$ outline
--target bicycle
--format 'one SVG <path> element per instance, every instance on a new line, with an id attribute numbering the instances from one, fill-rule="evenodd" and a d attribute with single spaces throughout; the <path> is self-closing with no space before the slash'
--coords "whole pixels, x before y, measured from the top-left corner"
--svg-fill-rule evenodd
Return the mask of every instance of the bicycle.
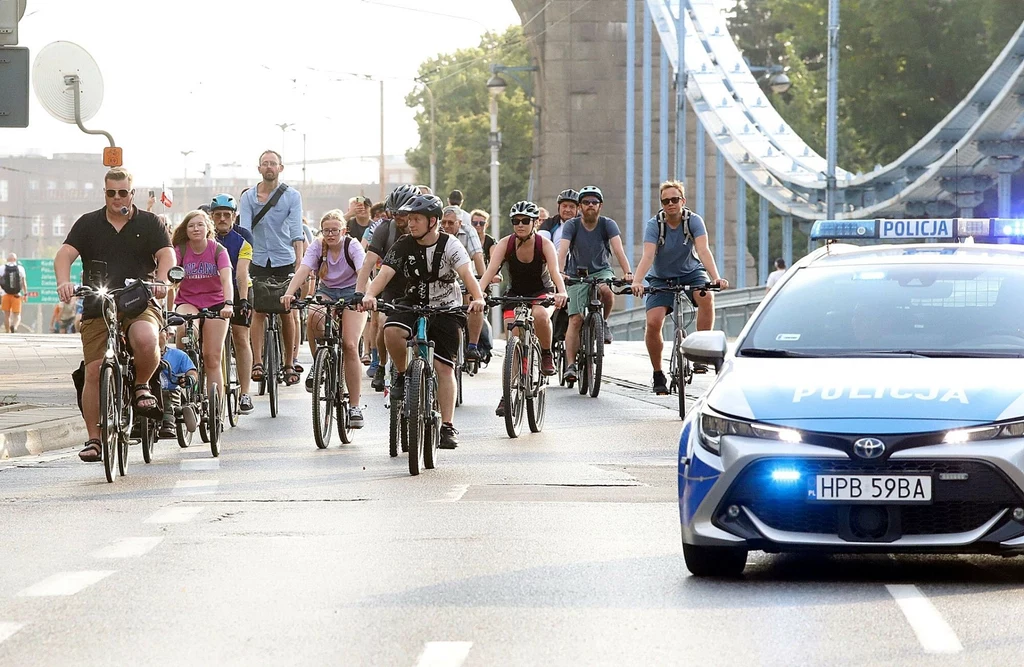
<path id="1" fill-rule="evenodd" d="M 231 327 L 229 325 L 222 357 L 222 380 L 225 391 L 225 404 L 228 423 L 232 428 L 237 427 L 239 418 L 239 403 L 241 391 Z"/>
<path id="2" fill-rule="evenodd" d="M 600 299 L 599 288 L 602 283 L 615 287 L 624 287 L 628 288 L 613 293 L 625 295 L 631 282 L 612 278 L 597 278 L 584 276 L 576 278 L 567 277 L 565 281 L 566 285 L 588 283 L 588 300 L 583 324 L 580 333 L 580 342 L 575 361 L 579 375 L 579 395 L 588 394 L 595 399 L 599 394 L 602 380 L 605 324 L 603 313 L 604 306 Z M 571 379 L 565 382 L 571 389 L 574 383 Z"/>
<path id="3" fill-rule="evenodd" d="M 205 308 L 195 314 L 173 313 L 168 315 L 168 324 L 174 326 L 189 324 L 185 329 L 181 343 L 183 351 L 191 358 L 198 372 L 199 378 L 193 392 L 198 392 L 198 396 L 191 393 L 188 397 L 192 403 L 197 397 L 200 408 L 199 433 L 202 441 L 210 443 L 212 457 L 218 457 L 220 450 L 220 437 L 223 431 L 225 407 L 219 391 L 220 385 L 214 381 L 203 395 L 203 388 L 207 386 L 202 353 L 203 345 L 203 322 L 207 319 L 224 319 L 217 313 Z M 198 320 L 199 326 L 194 329 L 190 324 Z M 179 445 L 182 441 L 181 431 L 179 426 Z M 187 441 L 191 443 L 191 433 Z M 222 360 L 225 355 L 222 349 Z"/>
<path id="4" fill-rule="evenodd" d="M 333 302 L 317 294 L 299 302 L 301 308 L 311 305 L 325 306 L 324 329 L 323 337 L 318 338 L 313 364 L 312 418 L 315 443 L 320 450 L 328 447 L 334 420 L 337 420 L 339 438 L 344 445 L 352 442 L 349 416 L 350 398 L 345 379 L 344 356 L 342 350 L 342 329 L 340 320 L 343 310 L 353 309 L 353 305 L 343 301 Z"/>
<path id="5" fill-rule="evenodd" d="M 534 330 L 534 317 L 532 307 L 536 305 L 548 307 L 554 304 L 554 299 L 550 298 L 504 296 L 487 299 L 488 305 L 515 306 L 513 321 L 507 325 L 508 336 L 504 361 L 502 378 L 505 427 L 510 438 L 517 438 L 521 431 L 524 406 L 531 432 L 536 433 L 542 431 L 545 413 L 547 377 L 541 373 L 541 346 Z M 512 333 L 518 329 L 518 336 Z"/>
<path id="6" fill-rule="evenodd" d="M 104 472 L 108 483 L 113 483 L 116 457 L 118 475 L 125 476 L 128 468 L 128 452 L 135 416 L 132 404 L 136 382 L 134 360 L 128 348 L 126 336 L 120 329 L 116 301 L 119 294 L 142 283 L 149 287 L 166 286 L 164 283 L 132 280 L 125 287 L 116 289 L 96 288 L 82 284 L 75 288 L 74 295 L 78 297 L 96 296 L 101 300 L 101 314 L 107 329 L 107 351 L 103 359 L 100 370 L 99 394 L 100 404 L 101 456 L 104 466 Z M 153 445 L 156 439 L 157 421 L 140 415 L 140 437 L 145 462 L 150 464 Z M 171 280 L 180 279 L 176 273 Z"/>
<path id="7" fill-rule="evenodd" d="M 674 293 L 674 306 L 671 317 L 675 329 L 668 376 L 670 393 L 675 392 L 678 396 L 678 409 L 680 418 L 684 420 L 686 412 L 685 386 L 692 383 L 694 371 L 690 362 L 683 354 L 682 346 L 686 336 L 686 328 L 693 322 L 694 309 L 692 294 L 695 290 L 703 296 L 709 291 L 720 291 L 719 287 L 707 282 L 703 286 L 692 286 L 670 284 L 664 287 L 645 288 L 644 294 L 667 292 Z"/>
<path id="8" fill-rule="evenodd" d="M 397 455 L 396 423 L 403 417 L 406 421 L 410 475 L 419 475 L 420 468 L 431 469 L 435 467 L 435 455 L 440 438 L 441 418 L 438 401 L 438 383 L 433 367 L 435 344 L 427 339 L 428 317 L 435 314 L 465 312 L 469 309 L 463 305 L 445 307 L 423 306 L 412 306 L 378 301 L 378 308 L 388 312 L 408 312 L 416 315 L 413 332 L 407 343 L 407 365 L 405 375 L 405 399 L 397 402 L 391 395 L 392 426 L 391 441 L 392 457 Z M 396 410 L 399 414 L 396 420 Z"/>

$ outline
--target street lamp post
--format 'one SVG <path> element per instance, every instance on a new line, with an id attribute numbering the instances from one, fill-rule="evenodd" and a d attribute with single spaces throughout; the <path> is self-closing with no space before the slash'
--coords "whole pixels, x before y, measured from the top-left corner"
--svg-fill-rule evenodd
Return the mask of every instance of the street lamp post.
<path id="1" fill-rule="evenodd" d="M 430 139 L 431 143 L 430 156 L 430 167 L 429 184 L 432 191 L 436 191 L 436 144 L 435 121 L 435 103 L 432 91 L 426 82 L 422 81 L 430 103 Z"/>
<path id="2" fill-rule="evenodd" d="M 281 128 L 282 134 L 282 156 L 285 151 L 285 134 L 288 129 L 295 126 L 295 123 L 284 123 L 274 124 Z"/>
<path id="3" fill-rule="evenodd" d="M 836 206 L 837 123 L 839 40 L 839 0 L 829 0 L 828 52 L 827 73 L 827 111 L 826 132 L 827 136 L 826 147 L 827 170 L 826 177 L 826 211 L 827 219 L 835 219 Z"/>
<path id="4" fill-rule="evenodd" d="M 505 80 L 496 74 L 492 74 L 487 86 L 490 96 L 490 142 L 491 159 L 490 164 L 491 232 L 493 239 L 501 239 L 500 230 L 499 172 L 499 151 L 501 144 L 501 137 L 498 128 L 498 96 L 502 94 L 507 86 Z M 495 307 L 492 311 L 492 328 L 495 333 L 501 330 L 501 310 Z"/>
<path id="5" fill-rule="evenodd" d="M 505 81 L 498 75 L 505 73 L 512 77 L 522 87 L 533 110 L 533 141 L 531 161 L 531 172 L 528 187 L 527 199 L 534 200 L 534 184 L 539 174 L 538 163 L 540 140 L 540 117 L 541 109 L 534 98 L 532 85 L 518 76 L 516 72 L 536 72 L 540 70 L 537 65 L 525 66 L 506 66 L 501 64 L 493 63 L 490 67 L 492 74 L 492 79 L 488 83 L 488 88 L 495 79 L 501 82 L 501 91 L 505 90 Z"/>
<path id="6" fill-rule="evenodd" d="M 187 156 L 193 153 L 193 150 L 179 151 L 183 156 L 183 197 L 182 202 L 183 208 L 186 212 L 189 210 L 187 205 L 188 203 L 187 167 Z"/>

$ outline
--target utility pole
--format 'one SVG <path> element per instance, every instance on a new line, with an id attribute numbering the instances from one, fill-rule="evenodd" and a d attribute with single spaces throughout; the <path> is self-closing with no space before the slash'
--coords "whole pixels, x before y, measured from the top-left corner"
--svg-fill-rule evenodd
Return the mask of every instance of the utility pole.
<path id="1" fill-rule="evenodd" d="M 430 106 L 430 139 L 431 143 L 430 158 L 430 168 L 429 183 L 431 190 L 436 192 L 436 144 L 435 121 L 435 103 L 433 94 L 428 84 L 424 81 L 424 88 L 429 98 Z"/>
<path id="2" fill-rule="evenodd" d="M 836 184 L 838 99 L 839 35 L 839 0 L 829 0 L 829 7 L 827 82 L 827 141 L 826 150 L 827 156 L 826 191 L 826 218 L 834 221 L 836 213 Z"/>
<path id="3" fill-rule="evenodd" d="M 383 202 L 385 198 L 385 165 L 384 142 L 384 81 L 380 79 L 380 146 L 379 167 L 380 197 L 379 201 Z"/>
<path id="4" fill-rule="evenodd" d="M 184 212 L 189 212 L 188 205 L 188 195 L 187 172 L 187 156 L 195 151 L 189 150 L 187 151 L 180 151 L 183 156 L 183 165 L 184 169 L 183 180 L 183 197 L 182 202 Z"/>

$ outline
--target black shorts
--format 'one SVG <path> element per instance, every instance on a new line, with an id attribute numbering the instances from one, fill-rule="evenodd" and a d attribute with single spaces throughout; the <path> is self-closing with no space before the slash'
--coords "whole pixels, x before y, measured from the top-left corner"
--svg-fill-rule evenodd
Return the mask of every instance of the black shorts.
<path id="1" fill-rule="evenodd" d="M 253 264 L 250 268 L 250 278 L 257 278 L 273 277 L 282 278 L 287 278 L 296 272 L 294 265 L 289 265 L 278 267 L 264 267 Z"/>
<path id="2" fill-rule="evenodd" d="M 454 368 L 459 351 L 459 331 L 463 328 L 466 318 L 464 313 L 440 313 L 430 317 L 428 321 L 427 334 L 428 340 L 434 342 L 434 354 L 437 361 Z M 385 324 L 385 329 L 389 327 L 399 327 L 412 334 L 417 317 L 414 313 L 400 312 L 390 313 Z"/>
<path id="3" fill-rule="evenodd" d="M 230 324 L 249 328 L 251 324 L 251 307 L 247 313 L 242 313 L 239 306 L 241 300 L 239 296 L 237 284 L 234 288 L 234 313 L 230 319 Z M 253 298 L 251 286 L 247 294 L 246 299 L 251 305 Z"/>

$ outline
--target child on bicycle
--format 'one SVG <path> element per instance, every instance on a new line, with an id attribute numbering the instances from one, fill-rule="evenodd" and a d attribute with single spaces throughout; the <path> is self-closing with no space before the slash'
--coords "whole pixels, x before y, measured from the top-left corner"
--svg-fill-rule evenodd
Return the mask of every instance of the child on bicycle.
<path id="1" fill-rule="evenodd" d="M 160 375 L 164 413 L 159 431 L 159 438 L 175 438 L 175 409 L 182 406 L 181 387 L 198 382 L 198 372 L 190 357 L 184 352 L 174 347 L 167 347 L 167 334 L 165 330 L 161 330 L 159 337 L 161 353 L 162 369 Z M 183 406 L 183 419 L 190 432 L 195 430 L 198 419 L 192 406 Z"/>

